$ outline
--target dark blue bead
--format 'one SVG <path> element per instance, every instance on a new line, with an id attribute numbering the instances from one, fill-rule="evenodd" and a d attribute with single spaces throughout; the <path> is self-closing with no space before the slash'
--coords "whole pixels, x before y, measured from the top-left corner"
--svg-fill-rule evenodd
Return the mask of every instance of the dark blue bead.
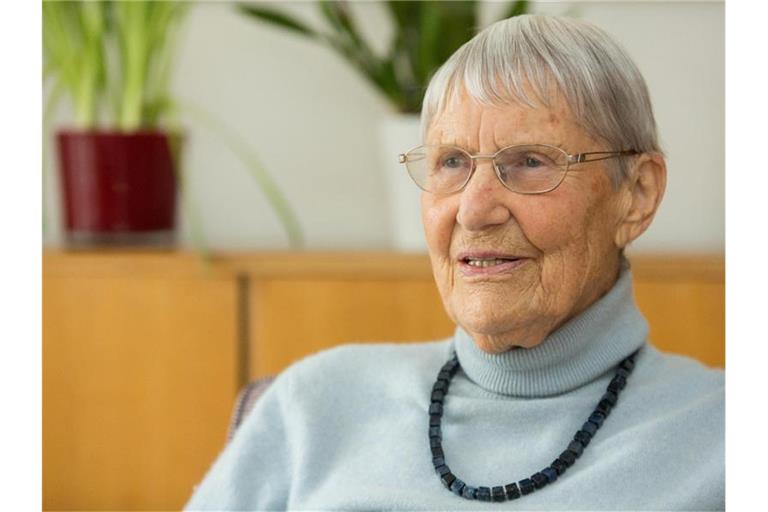
<path id="1" fill-rule="evenodd" d="M 429 425 L 432 426 L 440 426 L 441 422 L 441 415 L 435 414 L 430 414 L 430 420 Z"/>
<path id="2" fill-rule="evenodd" d="M 429 410 L 429 414 L 432 415 L 441 415 L 442 413 L 442 405 L 439 403 L 434 402 L 430 404 Z"/>
<path id="3" fill-rule="evenodd" d="M 435 468 L 435 470 L 439 476 L 443 476 L 450 473 L 450 470 L 447 465 L 442 465 Z"/>
<path id="4" fill-rule="evenodd" d="M 567 451 L 573 452 L 577 458 L 581 456 L 583 452 L 584 447 L 581 443 L 577 441 L 574 441 L 569 444 Z"/>
<path id="5" fill-rule="evenodd" d="M 504 487 L 507 499 L 510 500 L 516 499 L 520 497 L 520 492 L 518 487 L 516 483 L 511 483 Z"/>
<path id="6" fill-rule="evenodd" d="M 616 376 L 620 376 L 624 379 L 626 380 L 630 373 L 631 372 L 626 369 L 622 368 L 619 368 L 616 373 Z"/>
<path id="7" fill-rule="evenodd" d="M 555 459 L 551 464 L 550 466 L 556 470 L 558 474 L 559 475 L 560 475 L 564 474 L 568 466 L 561 460 L 559 459 Z"/>
<path id="8" fill-rule="evenodd" d="M 440 466 L 445 465 L 445 461 L 444 457 L 433 457 L 432 461 L 435 468 L 439 467 Z"/>
<path id="9" fill-rule="evenodd" d="M 577 458 L 575 453 L 574 453 L 569 450 L 565 450 L 560 454 L 558 458 L 563 461 L 566 465 L 568 467 L 572 466 Z"/>
<path id="10" fill-rule="evenodd" d="M 442 403 L 445 395 L 443 391 L 433 391 L 431 395 L 431 402 L 437 402 Z"/>
<path id="11" fill-rule="evenodd" d="M 612 407 L 610 403 L 602 398 L 598 404 L 596 408 L 596 410 L 603 413 L 607 416 L 608 416 L 610 412 Z"/>
<path id="12" fill-rule="evenodd" d="M 577 441 L 585 447 L 588 446 L 588 445 L 591 440 L 592 436 L 587 432 L 583 430 L 580 430 L 575 434 L 574 439 Z"/>
<path id="13" fill-rule="evenodd" d="M 450 472 L 441 476 L 441 480 L 446 487 L 450 489 L 451 484 L 456 480 L 456 477 Z"/>
<path id="14" fill-rule="evenodd" d="M 540 472 L 545 475 L 548 481 L 548 483 L 552 483 L 556 481 L 558 476 L 558 473 L 556 469 L 552 467 L 547 467 Z"/>
<path id="15" fill-rule="evenodd" d="M 522 495 L 526 495 L 532 493 L 535 489 L 534 482 L 530 479 L 523 479 L 518 483 L 520 491 Z"/>
<path id="16" fill-rule="evenodd" d="M 431 450 L 433 458 L 436 457 L 444 457 L 444 453 L 442 447 L 431 447 Z"/>
<path id="17" fill-rule="evenodd" d="M 448 387 L 448 382 L 447 382 L 443 380 L 438 380 L 433 387 L 433 391 L 446 391 Z"/>
<path id="18" fill-rule="evenodd" d="M 612 380 L 609 384 L 607 388 L 607 390 L 617 394 L 622 390 L 622 386 L 619 383 Z"/>
<path id="19" fill-rule="evenodd" d="M 613 406 L 617 405 L 616 404 L 618 399 L 618 395 L 612 392 L 608 391 L 602 397 L 602 399 L 608 401 Z"/>
<path id="20" fill-rule="evenodd" d="M 451 485 L 450 488 L 451 491 L 460 496 L 461 496 L 461 492 L 465 485 L 465 483 L 461 480 L 457 478 L 456 478 Z"/>
<path id="21" fill-rule="evenodd" d="M 634 368 L 635 364 L 632 358 L 627 358 L 620 364 L 620 368 L 622 368 L 626 370 L 631 372 Z"/>
<path id="22" fill-rule="evenodd" d="M 538 472 L 531 476 L 531 479 L 534 483 L 535 489 L 540 489 L 547 485 L 548 481 L 547 477 L 541 472 Z"/>
<path id="23" fill-rule="evenodd" d="M 491 492 L 490 488 L 481 486 L 477 488 L 476 497 L 478 500 L 483 501 L 491 501 Z"/>
<path id="24" fill-rule="evenodd" d="M 430 447 L 441 447 L 441 439 L 432 437 L 431 439 L 430 437 Z"/>
<path id="25" fill-rule="evenodd" d="M 447 370 L 441 370 L 438 374 L 438 380 L 443 380 L 447 382 L 451 380 L 452 376 L 451 372 Z"/>
<path id="26" fill-rule="evenodd" d="M 581 430 L 586 432 L 593 436 L 596 432 L 598 429 L 598 425 L 589 421 L 588 421 L 583 424 Z"/>
<path id="27" fill-rule="evenodd" d="M 505 494 L 504 490 L 502 486 L 494 486 L 491 491 L 492 501 L 497 502 L 501 502 L 505 501 Z"/>
<path id="28" fill-rule="evenodd" d="M 467 485 L 466 484 L 462 490 L 462 497 L 463 497 L 470 500 L 474 500 L 476 499 L 476 495 L 477 489 L 474 487 Z"/>
<path id="29" fill-rule="evenodd" d="M 429 437 L 436 437 L 441 438 L 441 428 L 439 427 L 430 427 L 429 430 Z"/>
<path id="30" fill-rule="evenodd" d="M 588 421 L 594 423 L 599 427 L 601 427 L 604 421 L 606 416 L 602 413 L 598 411 L 594 411 L 590 416 Z"/>

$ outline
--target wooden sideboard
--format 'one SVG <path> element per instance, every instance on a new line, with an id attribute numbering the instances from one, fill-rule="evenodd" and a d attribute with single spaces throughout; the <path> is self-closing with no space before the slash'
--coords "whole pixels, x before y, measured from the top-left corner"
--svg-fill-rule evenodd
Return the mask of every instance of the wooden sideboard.
<path id="1" fill-rule="evenodd" d="M 43 263 L 43 505 L 46 510 L 76 509 L 165 510 L 180 509 L 224 443 L 231 406 L 238 389 L 252 378 L 278 372 L 294 361 L 316 351 L 344 342 L 430 340 L 449 336 L 454 328 L 443 311 L 426 256 L 385 253 L 300 253 L 278 252 L 218 254 L 208 259 L 186 252 L 79 252 L 45 251 Z M 640 256 L 632 258 L 636 297 L 651 326 L 651 339 L 660 349 L 690 355 L 712 366 L 724 366 L 724 263 L 722 257 Z"/>

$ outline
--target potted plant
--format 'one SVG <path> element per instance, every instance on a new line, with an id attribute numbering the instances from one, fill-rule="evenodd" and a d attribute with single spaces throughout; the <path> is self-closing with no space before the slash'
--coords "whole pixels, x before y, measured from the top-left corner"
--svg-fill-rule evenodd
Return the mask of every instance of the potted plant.
<path id="1" fill-rule="evenodd" d="M 88 2 L 78 1 L 43 3 L 44 52 L 45 58 L 44 79 L 52 82 L 44 113 L 44 126 L 63 95 L 70 96 L 75 112 L 75 127 L 58 130 L 57 139 L 65 215 L 66 238 L 70 244 L 167 244 L 174 238 L 176 190 L 181 188 L 182 206 L 187 209 L 193 242 L 204 255 L 208 252 L 190 198 L 184 191 L 180 162 L 182 134 L 175 117 L 185 114 L 211 130 L 241 160 L 260 188 L 286 232 L 291 247 L 298 248 L 303 245 L 303 233 L 294 210 L 248 143 L 225 123 L 201 106 L 172 97 L 169 92 L 170 72 L 178 29 L 192 3 L 185 2 L 126 1 Z"/>
<path id="2" fill-rule="evenodd" d="M 174 35 L 189 5 L 183 3 L 138 1 L 134 2 L 43 2 L 44 79 L 53 81 L 47 112 L 65 95 L 72 100 L 75 125 L 57 130 L 56 137 L 64 210 L 66 241 L 72 245 L 117 244 L 169 244 L 174 236 L 178 161 L 181 135 L 164 127 L 170 107 L 168 90 Z"/>
<path id="3" fill-rule="evenodd" d="M 360 33 L 347 1 L 320 1 L 315 4 L 328 25 L 323 29 L 314 28 L 280 10 L 260 4 L 242 3 L 237 5 L 238 10 L 247 16 L 308 38 L 330 48 L 356 69 L 391 105 L 393 114 L 382 121 L 379 132 L 382 154 L 382 168 L 386 173 L 389 190 L 393 241 L 398 249 L 422 251 L 426 247 L 418 218 L 418 190 L 412 184 L 397 162 L 397 154 L 417 145 L 420 138 L 418 116 L 427 84 L 433 73 L 462 45 L 474 36 L 479 27 L 478 10 L 480 1 L 383 1 L 394 27 L 393 36 L 384 55 L 376 54 Z M 528 1 L 508 2 L 503 14 L 505 18 L 527 13 Z"/>

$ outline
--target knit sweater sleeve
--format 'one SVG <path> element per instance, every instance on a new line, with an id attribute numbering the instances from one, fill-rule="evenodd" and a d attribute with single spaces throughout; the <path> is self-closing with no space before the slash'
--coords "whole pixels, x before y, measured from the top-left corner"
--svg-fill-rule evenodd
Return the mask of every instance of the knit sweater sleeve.
<path id="1" fill-rule="evenodd" d="M 211 467 L 201 483 L 196 487 L 190 500 L 184 510 L 286 510 L 291 484 L 292 465 L 290 449 L 288 442 L 287 399 L 290 392 L 290 375 L 281 374 L 259 399 L 234 436 Z"/>

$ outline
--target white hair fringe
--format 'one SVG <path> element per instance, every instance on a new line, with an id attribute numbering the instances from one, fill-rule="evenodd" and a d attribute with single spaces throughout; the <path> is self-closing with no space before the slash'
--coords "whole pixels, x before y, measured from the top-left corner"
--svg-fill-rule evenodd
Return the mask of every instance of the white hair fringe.
<path id="1" fill-rule="evenodd" d="M 521 103 L 534 107 L 537 103 L 549 106 L 553 90 L 561 93 L 579 124 L 594 137 L 605 142 L 611 150 L 634 150 L 640 152 L 662 152 L 659 145 L 655 120 L 647 86 L 637 66 L 619 44 L 603 30 L 587 22 L 565 17 L 537 15 L 522 15 L 496 22 L 482 31 L 456 51 L 432 78 L 426 91 L 421 114 L 421 132 L 424 139 L 433 120 L 464 90 L 472 98 L 482 104 L 495 105 Z M 613 173 L 614 183 L 618 185 L 625 178 L 628 171 L 625 158 L 620 158 Z"/>

